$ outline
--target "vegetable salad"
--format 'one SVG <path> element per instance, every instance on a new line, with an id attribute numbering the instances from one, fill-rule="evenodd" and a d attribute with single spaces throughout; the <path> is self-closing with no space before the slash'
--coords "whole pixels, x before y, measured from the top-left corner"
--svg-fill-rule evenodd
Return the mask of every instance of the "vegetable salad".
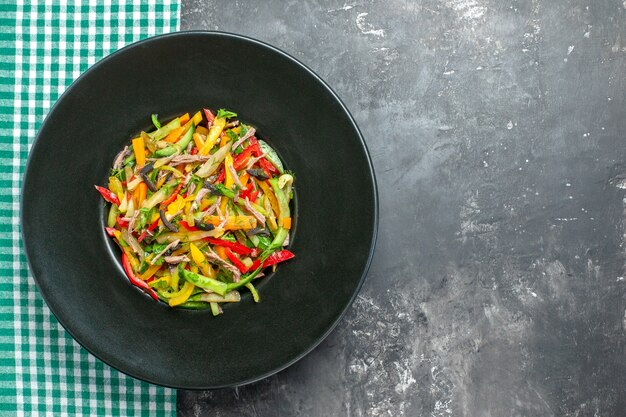
<path id="1" fill-rule="evenodd" d="M 240 292 L 245 286 L 257 303 L 260 299 L 252 281 L 264 275 L 264 270 L 295 257 L 287 248 L 292 223 L 290 201 L 293 197 L 294 176 L 285 170 L 276 152 L 265 142 L 256 138 L 254 128 L 239 121 L 236 113 L 222 109 L 215 114 L 209 108 L 190 116 L 189 112 L 161 125 L 157 115 L 151 115 L 155 130 L 148 133 L 142 132 L 115 157 L 107 187 L 95 186 L 109 204 L 106 232 L 121 247 L 123 267 L 131 283 L 143 290 L 156 300 L 161 300 L 173 307 L 197 309 L 210 308 L 214 316 L 222 313 L 221 304 L 240 301 Z"/>

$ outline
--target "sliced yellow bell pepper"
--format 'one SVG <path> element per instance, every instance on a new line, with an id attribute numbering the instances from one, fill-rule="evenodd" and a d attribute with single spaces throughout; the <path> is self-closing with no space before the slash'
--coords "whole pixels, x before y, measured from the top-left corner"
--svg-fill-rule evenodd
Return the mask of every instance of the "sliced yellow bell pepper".
<path id="1" fill-rule="evenodd" d="M 202 115 L 200 111 L 199 111 L 192 117 L 191 121 L 192 119 L 194 126 L 197 126 L 202 120 Z"/>
<path id="2" fill-rule="evenodd" d="M 199 211 L 203 211 L 207 208 L 212 204 L 215 202 L 213 200 L 213 202 L 209 199 L 206 198 L 202 200 L 199 206 Z"/>
<path id="3" fill-rule="evenodd" d="M 210 130 L 203 126 L 197 126 L 196 129 L 196 133 L 198 133 L 206 137 L 208 135 L 209 131 Z"/>
<path id="4" fill-rule="evenodd" d="M 172 307 L 182 304 L 190 297 L 195 287 L 194 285 L 187 281 L 186 281 L 181 290 L 176 293 L 173 297 L 169 299 L 169 305 Z"/>
<path id="5" fill-rule="evenodd" d="M 223 226 L 224 230 L 238 230 L 243 229 L 245 230 L 252 229 L 257 226 L 257 220 L 252 216 L 248 216 L 243 215 L 239 216 L 229 216 L 229 217 L 225 225 Z M 220 224 L 223 219 L 219 216 L 205 216 L 205 222 L 216 226 Z"/>
<path id="6" fill-rule="evenodd" d="M 157 181 L 156 185 L 155 185 L 157 189 L 160 189 L 162 185 L 163 185 L 167 178 L 167 175 L 163 176 L 162 177 L 162 178 Z"/>
<path id="7" fill-rule="evenodd" d="M 169 204 L 167 208 L 167 214 L 172 215 L 174 215 L 185 207 L 186 200 L 183 196 L 179 195 L 178 194 L 175 201 Z"/>
<path id="8" fill-rule="evenodd" d="M 178 291 L 179 275 L 177 267 L 176 269 L 175 267 L 171 278 L 170 286 L 176 291 Z"/>
<path id="9" fill-rule="evenodd" d="M 231 190 L 234 183 L 234 180 L 229 168 L 233 166 L 233 159 L 230 153 L 227 154 L 224 160 L 224 165 L 225 175 L 224 186 L 229 190 Z M 220 207 L 221 212 L 225 214 L 228 201 L 228 198 L 222 198 L 222 201 Z"/>
<path id="10" fill-rule="evenodd" d="M 108 187 L 111 191 L 117 195 L 120 201 L 123 199 L 124 193 L 123 187 L 121 181 L 116 177 L 111 176 L 109 179 Z"/>
<path id="11" fill-rule="evenodd" d="M 139 268 L 140 263 L 139 262 L 130 248 L 126 247 L 128 248 L 123 248 L 124 252 L 125 252 L 134 271 L 138 270 Z M 119 241 L 120 237 L 121 233 L 117 232 L 116 235 Z"/>
<path id="12" fill-rule="evenodd" d="M 200 150 L 204 147 L 204 140 L 201 134 L 197 133 L 197 132 L 192 135 L 195 144 L 199 151 Z"/>
<path id="13" fill-rule="evenodd" d="M 145 165 L 146 158 L 145 147 L 145 143 L 143 137 L 139 137 L 132 140 L 132 145 L 135 156 L 137 165 L 141 167 Z"/>
<path id="14" fill-rule="evenodd" d="M 283 227 L 288 230 L 291 229 L 292 219 L 291 217 L 286 217 L 283 219 L 283 223 L 282 227 Z"/>
<path id="15" fill-rule="evenodd" d="M 204 275 L 210 278 L 215 278 L 217 275 L 216 271 L 207 261 L 200 266 L 200 268 L 203 274 Z"/>
<path id="16" fill-rule="evenodd" d="M 185 177 L 185 175 L 177 169 L 168 165 L 164 165 L 160 167 L 160 169 L 170 171 L 180 178 Z"/>
<path id="17" fill-rule="evenodd" d="M 277 222 L 276 221 L 276 217 L 270 203 L 270 199 L 263 196 L 263 207 L 265 210 L 266 214 L 266 221 L 269 226 L 269 227 L 272 232 L 276 232 L 278 228 Z"/>
<path id="18" fill-rule="evenodd" d="M 231 189 L 234 184 L 234 180 L 233 176 L 230 171 L 229 167 L 233 167 L 233 159 L 231 154 L 227 153 L 224 160 L 225 168 L 225 180 L 224 184 L 227 188 Z"/>
<path id="19" fill-rule="evenodd" d="M 198 265 L 199 265 L 206 261 L 206 257 L 205 256 L 195 244 L 191 243 L 190 244 L 190 251 L 193 261 Z"/>
<path id="20" fill-rule="evenodd" d="M 199 152 L 200 155 L 208 155 L 211 149 L 212 149 L 220 135 L 227 121 L 223 118 L 217 118 L 213 120 L 213 124 L 209 130 L 205 144 L 203 148 Z"/>
<path id="21" fill-rule="evenodd" d="M 276 217 L 273 215 L 268 217 L 267 216 L 266 220 L 269 226 L 270 230 L 274 233 L 278 228 Z"/>
<path id="22" fill-rule="evenodd" d="M 192 258 L 195 263 L 201 271 L 203 275 L 211 278 L 215 276 L 215 272 L 211 266 L 208 263 L 205 256 L 199 248 L 194 244 L 190 242 L 190 250 Z"/>
<path id="23" fill-rule="evenodd" d="M 171 286 L 171 277 L 170 275 L 166 275 L 149 283 L 149 286 L 154 288 L 155 287 L 159 285 L 162 282 L 166 283 L 167 286 Z"/>
<path id="24" fill-rule="evenodd" d="M 145 281 L 151 278 L 161 267 L 161 265 L 151 265 L 144 273 L 138 276 L 138 278 L 144 281 Z"/>
<path id="25" fill-rule="evenodd" d="M 265 181 L 256 181 L 258 186 L 262 189 L 265 196 L 269 199 L 271 207 L 277 217 L 280 213 L 277 199 L 273 192 L 270 185 Z"/>

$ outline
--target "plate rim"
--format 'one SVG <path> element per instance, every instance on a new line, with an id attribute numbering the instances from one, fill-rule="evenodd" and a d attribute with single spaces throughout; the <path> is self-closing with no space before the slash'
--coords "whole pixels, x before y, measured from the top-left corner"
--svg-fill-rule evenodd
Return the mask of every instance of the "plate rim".
<path id="1" fill-rule="evenodd" d="M 130 377 L 156 385 L 174 389 L 197 390 L 207 390 L 236 387 L 251 384 L 267 378 L 284 370 L 299 361 L 310 353 L 317 347 L 333 332 L 348 310 L 352 306 L 364 283 L 370 268 L 373 258 L 378 237 L 379 217 L 379 200 L 376 176 L 369 149 L 357 124 L 347 107 L 335 92 L 320 76 L 307 66 L 289 54 L 277 47 L 270 44 L 251 37 L 224 31 L 187 30 L 153 36 L 129 44 L 104 57 L 86 70 L 75 79 L 56 100 L 42 122 L 32 143 L 25 166 L 20 189 L 19 219 L 20 225 L 20 235 L 28 267 L 39 293 L 55 318 L 68 334 L 85 350 L 108 366 Z M 226 384 L 194 386 L 185 386 L 153 380 L 149 375 L 140 375 L 136 373 L 123 370 L 112 364 L 101 355 L 86 347 L 74 334 L 66 324 L 65 320 L 61 320 L 49 302 L 47 295 L 42 291 L 38 279 L 34 274 L 31 262 L 35 257 L 24 233 L 24 200 L 25 188 L 31 167 L 32 157 L 40 141 L 40 137 L 51 115 L 56 111 L 58 103 L 67 95 L 71 94 L 81 80 L 92 71 L 106 64 L 116 56 L 128 50 L 165 39 L 191 36 L 215 36 L 236 39 L 254 44 L 279 55 L 295 64 L 315 79 L 334 99 L 341 107 L 355 131 L 364 150 L 367 164 L 372 181 L 373 213 L 372 236 L 367 258 L 362 270 L 360 279 L 350 299 L 326 331 L 298 355 L 281 365 L 259 375 L 233 383 Z"/>

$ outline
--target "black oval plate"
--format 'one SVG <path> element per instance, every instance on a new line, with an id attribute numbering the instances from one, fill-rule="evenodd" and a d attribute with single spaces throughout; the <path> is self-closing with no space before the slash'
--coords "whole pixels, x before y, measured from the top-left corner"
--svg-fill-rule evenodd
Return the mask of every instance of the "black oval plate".
<path id="1" fill-rule="evenodd" d="M 58 320 L 79 343 L 104 362 L 129 375 L 155 384 L 186 389 L 209 389 L 250 383 L 279 371 L 306 355 L 328 335 L 356 296 L 368 269 L 376 240 L 378 216 L 377 192 L 373 169 L 363 138 L 349 112 L 330 88 L 308 68 L 280 50 L 256 40 L 232 34 L 209 32 L 182 32 L 148 39 L 128 46 L 100 61 L 73 83 L 54 106 L 42 126 L 30 154 L 24 179 L 21 206 L 22 234 L 31 270 L 43 297 Z M 296 174 L 298 204 L 297 235 L 291 244 L 297 258 L 279 267 L 276 273 L 259 285 L 261 302 L 256 305 L 248 296 L 240 303 L 226 306 L 224 315 L 214 318 L 210 312 L 178 310 L 156 302 L 129 284 L 103 230 L 104 203 L 92 185 L 105 184 L 113 158 L 135 133 L 149 126 L 150 113 L 160 113 L 162 120 L 207 106 L 232 109 L 268 139 Z"/>

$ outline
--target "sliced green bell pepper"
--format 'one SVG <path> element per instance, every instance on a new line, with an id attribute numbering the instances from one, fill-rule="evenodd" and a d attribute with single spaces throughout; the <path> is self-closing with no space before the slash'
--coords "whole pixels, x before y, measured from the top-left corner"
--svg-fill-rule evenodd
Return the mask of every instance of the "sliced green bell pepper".
<path id="1" fill-rule="evenodd" d="M 207 289 L 216 293 L 223 296 L 228 292 L 227 284 L 223 282 L 198 274 L 192 272 L 179 267 L 179 273 L 184 279 L 198 287 L 202 288 Z"/>
<path id="2" fill-rule="evenodd" d="M 266 159 L 274 165 L 281 174 L 285 173 L 284 172 L 284 168 L 282 162 L 278 156 L 275 150 L 264 141 L 259 139 L 258 142 L 261 149 L 264 154 Z"/>
<path id="3" fill-rule="evenodd" d="M 166 137 L 171 131 L 180 127 L 180 121 L 178 117 L 155 131 L 148 134 L 153 141 L 157 141 L 162 139 Z"/>

